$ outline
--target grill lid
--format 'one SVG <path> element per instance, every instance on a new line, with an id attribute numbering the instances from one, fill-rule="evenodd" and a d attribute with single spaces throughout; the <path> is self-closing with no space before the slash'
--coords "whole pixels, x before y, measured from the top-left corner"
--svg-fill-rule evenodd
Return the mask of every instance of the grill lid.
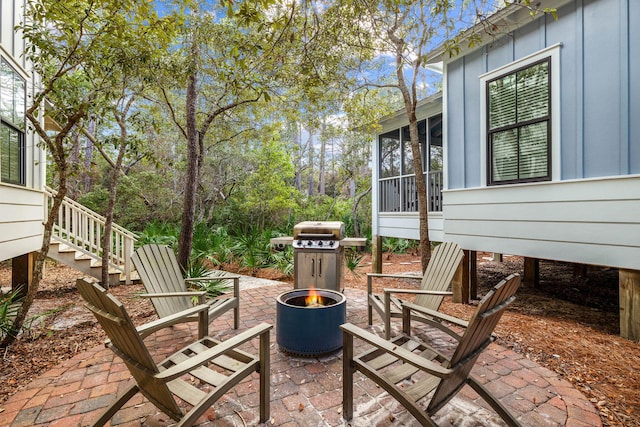
<path id="1" fill-rule="evenodd" d="M 329 239 L 340 240 L 344 238 L 344 223 L 339 221 L 304 221 L 294 225 L 293 236 L 294 239 L 323 239 L 327 240 Z"/>

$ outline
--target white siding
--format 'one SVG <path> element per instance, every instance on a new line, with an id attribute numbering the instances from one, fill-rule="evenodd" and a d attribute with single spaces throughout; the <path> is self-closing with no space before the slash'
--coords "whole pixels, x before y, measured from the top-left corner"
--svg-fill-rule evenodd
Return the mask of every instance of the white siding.
<path id="1" fill-rule="evenodd" d="M 416 211 L 415 213 L 378 213 L 378 235 L 389 237 L 401 238 L 419 240 L 419 216 Z M 430 240 L 439 242 L 443 241 L 443 217 L 442 212 L 429 213 L 429 232 Z"/>
<path id="2" fill-rule="evenodd" d="M 0 183 L 0 260 L 5 260 L 31 252 L 39 250 L 42 244 L 42 239 L 44 216 L 44 196 L 42 190 L 46 173 L 45 167 L 46 163 L 44 151 L 38 146 L 39 138 L 32 132 L 28 132 L 25 136 L 25 187 L 4 184 Z M 24 58 L 25 42 L 20 31 L 14 30 L 15 26 L 21 22 L 25 0 L 0 0 L 0 55 L 9 62 L 12 66 L 27 81 L 27 103 L 34 98 L 36 87 L 39 83 L 39 78 L 31 72 L 31 67 L 28 61 Z"/>
<path id="3" fill-rule="evenodd" d="M 43 208 L 44 196 L 42 192 L 8 185 L 0 185 L 0 261 L 8 259 L 31 252 L 38 251 L 42 244 L 42 237 L 44 217 L 44 212 Z"/>
<path id="4" fill-rule="evenodd" d="M 444 206 L 444 238 L 459 243 L 464 249 L 479 250 L 548 259 L 640 270 L 640 176 L 628 176 L 522 185 L 518 185 L 447 191 Z"/>

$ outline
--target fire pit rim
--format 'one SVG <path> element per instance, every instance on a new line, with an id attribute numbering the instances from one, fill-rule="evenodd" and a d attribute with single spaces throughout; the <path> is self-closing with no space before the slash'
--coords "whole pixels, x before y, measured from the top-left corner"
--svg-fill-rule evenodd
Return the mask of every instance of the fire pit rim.
<path id="1" fill-rule="evenodd" d="M 340 304 L 346 301 L 346 296 L 341 292 L 329 289 L 315 288 L 299 288 L 297 289 L 289 290 L 281 293 L 276 298 L 277 302 L 278 302 L 292 308 L 301 309 L 326 309 Z M 320 296 L 333 299 L 335 302 L 331 304 L 311 307 L 291 304 L 288 303 L 289 300 L 304 296 L 308 296 L 310 290 L 313 290 Z M 282 298 L 286 296 L 290 297 L 286 300 Z"/>

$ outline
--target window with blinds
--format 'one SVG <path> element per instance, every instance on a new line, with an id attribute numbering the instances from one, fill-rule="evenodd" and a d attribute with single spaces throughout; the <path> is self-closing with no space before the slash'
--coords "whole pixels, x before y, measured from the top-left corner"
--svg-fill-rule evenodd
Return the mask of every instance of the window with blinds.
<path id="1" fill-rule="evenodd" d="M 551 112 L 550 57 L 510 73 L 488 81 L 486 86 L 488 109 L 487 125 L 488 157 L 488 185 L 547 180 L 551 179 L 550 155 L 551 137 L 550 128 Z"/>
<path id="2" fill-rule="evenodd" d="M 26 82 L 2 57 L 0 61 L 0 181 L 15 184 L 24 184 L 25 180 L 24 163 L 24 146 Z"/>

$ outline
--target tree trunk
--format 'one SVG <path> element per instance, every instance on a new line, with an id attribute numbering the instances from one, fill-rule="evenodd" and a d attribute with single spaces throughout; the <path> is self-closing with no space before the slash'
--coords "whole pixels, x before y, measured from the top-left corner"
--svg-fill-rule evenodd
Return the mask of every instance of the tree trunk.
<path id="1" fill-rule="evenodd" d="M 108 289 L 110 285 L 109 278 L 109 259 L 111 254 L 112 242 L 112 228 L 118 182 L 127 143 L 126 112 L 118 118 L 118 114 L 114 114 L 120 128 L 120 141 L 118 155 L 112 173 L 112 179 L 110 184 L 108 202 L 105 214 L 105 229 L 102 238 L 101 274 L 103 287 Z M 131 105 L 132 100 L 128 103 Z"/>
<path id="2" fill-rule="evenodd" d="M 318 176 L 319 180 L 318 189 L 318 195 L 325 195 L 325 171 L 326 149 L 326 119 L 323 119 L 321 127 L 320 138 L 320 142 L 319 167 Z"/>
<path id="3" fill-rule="evenodd" d="M 93 160 L 93 145 L 90 139 L 86 139 L 85 156 L 84 163 L 85 161 L 84 180 L 84 189 L 85 193 L 90 192 L 92 183 L 91 176 L 91 168 Z M 95 117 L 92 116 L 90 119 L 88 132 L 95 137 L 96 131 L 96 122 Z"/>
<path id="4" fill-rule="evenodd" d="M 302 163 L 303 155 L 302 132 L 302 126 L 298 124 L 296 126 L 296 131 L 295 144 L 297 148 L 297 162 L 298 166 L 296 171 L 295 180 L 295 185 L 297 190 L 302 191 L 302 177 L 303 161 Z"/>
<path id="5" fill-rule="evenodd" d="M 314 149 L 312 129 L 309 129 L 308 152 L 308 169 L 309 167 L 308 176 L 308 195 L 313 197 L 314 191 L 314 182 L 313 171 Z"/>
<path id="6" fill-rule="evenodd" d="M 191 49 L 192 59 L 192 69 L 189 75 L 186 97 L 187 164 L 183 205 L 182 219 L 178 249 L 178 262 L 183 270 L 187 269 L 191 251 L 193 238 L 193 232 L 195 221 L 196 192 L 198 181 L 199 157 L 198 152 L 199 142 L 196 118 L 198 71 L 195 63 L 199 53 L 197 42 L 194 36 L 193 44 Z"/>
<path id="7" fill-rule="evenodd" d="M 41 249 L 36 255 L 34 263 L 33 279 L 24 297 L 20 308 L 9 330 L 0 344 L 0 348 L 5 348 L 14 342 L 21 329 L 28 312 L 36 297 L 43 275 L 44 265 L 49 249 L 53 227 L 60 207 L 67 191 L 67 176 L 66 168 L 63 167 L 59 173 L 59 179 L 60 185 L 53 198 L 53 204 L 47 215 L 47 219 L 44 225 L 43 238 Z"/>
<path id="8" fill-rule="evenodd" d="M 421 267 L 424 272 L 429 262 L 431 254 L 431 245 L 429 236 L 428 217 L 427 191 L 424 177 L 422 160 L 416 114 L 416 107 L 417 103 L 415 87 L 417 67 L 419 66 L 419 62 L 414 63 L 414 73 L 413 78 L 412 91 L 410 92 L 405 82 L 403 63 L 403 54 L 405 43 L 392 32 L 396 30 L 392 30 L 387 33 L 395 45 L 396 61 L 396 72 L 398 80 L 398 86 L 402 94 L 409 123 L 409 129 L 413 161 L 413 165 L 416 181 L 416 185 L 418 196 L 419 224 L 419 232 L 421 255 Z"/>
<path id="9" fill-rule="evenodd" d="M 372 187 L 370 186 L 368 189 L 361 193 L 356 197 L 355 198 L 352 210 L 352 215 L 354 227 L 354 232 L 355 236 L 353 237 L 360 237 L 360 233 L 359 228 L 357 217 L 357 209 L 359 205 L 359 204 L 364 197 L 371 192 Z"/>

